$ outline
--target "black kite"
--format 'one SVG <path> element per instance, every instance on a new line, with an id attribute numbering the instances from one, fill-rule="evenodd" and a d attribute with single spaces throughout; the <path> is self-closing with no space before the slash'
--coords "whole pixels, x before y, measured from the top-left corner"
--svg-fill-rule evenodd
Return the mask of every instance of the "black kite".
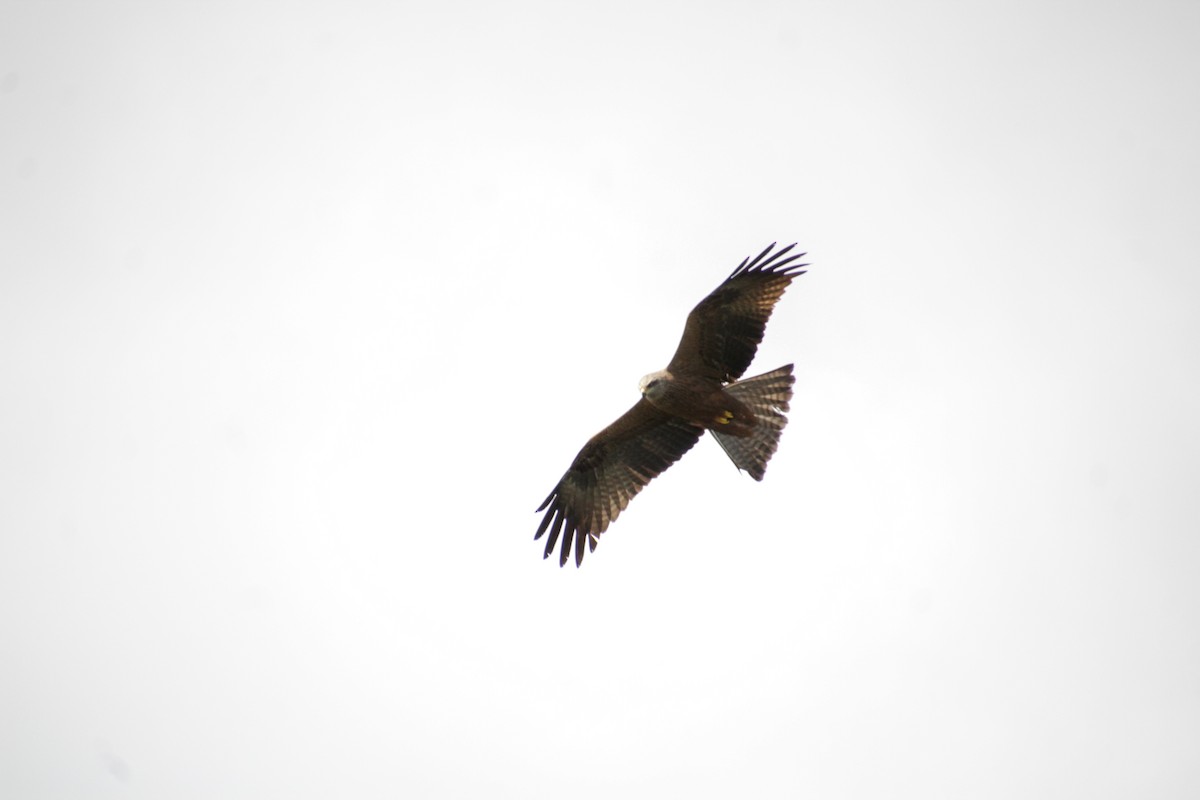
<path id="1" fill-rule="evenodd" d="M 640 383 L 642 398 L 615 422 L 589 440 L 537 512 L 546 511 L 534 539 L 549 531 L 544 557 L 548 557 L 563 534 L 559 566 L 566 565 L 573 540 L 577 567 L 583 561 L 585 542 L 593 552 L 599 537 L 647 483 L 687 453 L 708 429 L 739 470 L 746 470 L 755 480 L 762 480 L 767 462 L 776 451 L 792 395 L 792 363 L 747 380 L 739 380 L 753 360 L 776 301 L 806 264 L 792 264 L 805 254 L 782 257 L 795 247 L 794 243 L 768 257 L 774 243 L 753 260 L 747 259 L 689 314 L 681 341 L 667 369 L 644 376 Z"/>

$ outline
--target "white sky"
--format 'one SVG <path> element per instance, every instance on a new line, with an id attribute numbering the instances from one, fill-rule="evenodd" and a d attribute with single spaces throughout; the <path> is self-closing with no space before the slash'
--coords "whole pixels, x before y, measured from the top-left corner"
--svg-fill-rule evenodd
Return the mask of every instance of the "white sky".
<path id="1" fill-rule="evenodd" d="M 1200 4 L 1148 2 L 1000 3 L 3 3 L 0 24 L 0 795 L 13 798 L 646 797 L 1176 798 L 1200 795 L 1200 270 Z M 783 297 L 751 375 L 794 360 L 798 379 L 791 423 L 763 484 L 738 474 L 708 438 L 638 497 L 579 571 L 542 560 L 535 510 L 585 440 L 636 401 L 638 377 L 667 363 L 689 310 L 741 260 L 772 241 L 798 241 L 814 266 Z"/>

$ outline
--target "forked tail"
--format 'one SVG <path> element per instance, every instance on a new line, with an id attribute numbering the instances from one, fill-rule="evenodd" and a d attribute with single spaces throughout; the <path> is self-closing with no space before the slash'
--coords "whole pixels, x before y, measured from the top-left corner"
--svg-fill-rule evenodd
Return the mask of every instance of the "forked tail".
<path id="1" fill-rule="evenodd" d="M 788 421 L 784 412 L 788 411 L 794 382 L 793 365 L 789 364 L 764 374 L 729 384 L 724 390 L 752 409 L 759 423 L 749 437 L 738 437 L 712 430 L 714 437 L 737 467 L 747 472 L 756 480 L 762 481 L 767 463 L 776 451 L 781 433 Z"/>

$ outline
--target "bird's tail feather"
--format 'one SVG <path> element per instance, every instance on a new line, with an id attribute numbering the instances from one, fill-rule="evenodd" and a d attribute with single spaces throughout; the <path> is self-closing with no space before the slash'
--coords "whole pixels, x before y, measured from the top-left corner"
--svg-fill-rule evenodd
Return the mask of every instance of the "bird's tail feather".
<path id="1" fill-rule="evenodd" d="M 714 437 L 737 467 L 748 472 L 755 480 L 762 481 L 767 463 L 776 451 L 781 433 L 788 421 L 784 412 L 788 411 L 794 382 L 793 365 L 788 364 L 773 371 L 727 385 L 724 390 L 751 409 L 758 419 L 758 425 L 751 436 L 739 437 L 712 430 Z"/>

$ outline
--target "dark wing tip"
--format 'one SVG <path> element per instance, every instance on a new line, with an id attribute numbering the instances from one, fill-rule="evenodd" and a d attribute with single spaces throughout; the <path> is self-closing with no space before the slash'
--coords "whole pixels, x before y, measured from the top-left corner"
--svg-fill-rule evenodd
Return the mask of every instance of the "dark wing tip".
<path id="1" fill-rule="evenodd" d="M 584 555 L 584 540 L 588 538 L 584 533 L 580 532 L 576 535 L 575 558 L 575 564 L 578 569 L 581 566 Z"/>
<path id="2" fill-rule="evenodd" d="M 534 536 L 535 541 L 548 533 L 542 559 L 548 559 L 558 545 L 561 535 L 561 545 L 559 555 L 560 567 L 565 566 L 569 559 L 573 543 L 576 553 L 575 561 L 577 567 L 581 566 L 584 550 L 583 540 L 588 537 L 581 531 L 577 522 L 564 506 L 560 495 L 561 483 L 551 493 L 535 512 L 545 512 Z M 595 546 L 592 542 L 590 548 L 594 551 Z"/>
<path id="3" fill-rule="evenodd" d="M 569 529 L 563 537 L 560 552 L 560 568 L 566 565 L 569 556 L 573 537 L 572 533 Z"/>
<path id="4" fill-rule="evenodd" d="M 810 264 L 799 264 L 793 263 L 807 254 L 803 252 L 794 254 L 786 258 L 781 258 L 795 248 L 797 243 L 793 243 L 768 256 L 777 244 L 773 242 L 757 256 L 752 260 L 747 257 L 730 275 L 728 280 L 744 274 L 761 273 L 777 274 L 792 277 L 804 273 L 799 271 Z"/>

